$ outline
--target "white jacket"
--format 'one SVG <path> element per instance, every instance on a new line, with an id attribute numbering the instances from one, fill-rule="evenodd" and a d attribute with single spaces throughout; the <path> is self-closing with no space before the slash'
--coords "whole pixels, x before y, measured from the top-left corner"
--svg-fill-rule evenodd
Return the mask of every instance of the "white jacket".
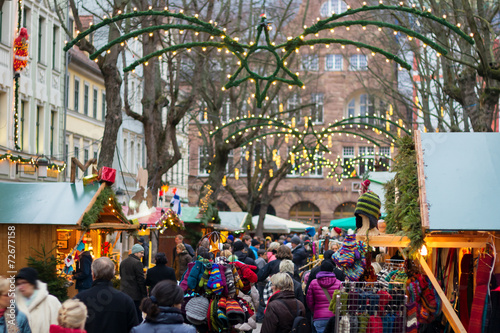
<path id="1" fill-rule="evenodd" d="M 18 306 L 19 310 L 26 314 L 28 318 L 30 328 L 32 333 L 48 333 L 51 324 L 58 324 L 57 318 L 59 309 L 62 305 L 55 296 L 48 294 L 47 285 L 38 279 L 37 282 L 35 299 L 31 302 L 29 306 L 26 305 L 26 299 L 18 290 L 16 293 L 16 305 Z"/>

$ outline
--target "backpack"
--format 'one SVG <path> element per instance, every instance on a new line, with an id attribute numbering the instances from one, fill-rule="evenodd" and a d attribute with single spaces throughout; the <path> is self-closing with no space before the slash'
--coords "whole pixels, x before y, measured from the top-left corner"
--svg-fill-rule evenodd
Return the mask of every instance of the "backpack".
<path id="1" fill-rule="evenodd" d="M 279 301 L 285 305 L 290 312 L 295 318 L 290 333 L 309 333 L 310 331 L 309 327 L 308 327 L 306 318 L 302 316 L 302 312 L 298 304 L 298 300 L 296 300 L 297 311 L 295 315 L 293 313 L 286 303 L 283 300 L 279 299 Z"/>

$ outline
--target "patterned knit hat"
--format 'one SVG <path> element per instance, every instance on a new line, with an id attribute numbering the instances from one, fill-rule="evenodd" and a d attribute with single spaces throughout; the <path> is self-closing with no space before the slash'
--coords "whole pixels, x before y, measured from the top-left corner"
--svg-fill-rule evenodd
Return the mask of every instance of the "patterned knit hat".
<path id="1" fill-rule="evenodd" d="M 228 325 L 228 319 L 226 315 L 226 307 L 227 299 L 224 297 L 223 297 L 219 300 L 218 305 L 217 315 L 219 322 L 221 322 L 223 327 L 227 327 Z"/>
<path id="2" fill-rule="evenodd" d="M 227 265 L 226 266 L 225 273 L 226 283 L 228 291 L 228 295 L 231 296 L 235 294 L 236 293 L 236 289 L 233 272 L 233 265 L 229 264 Z"/>
<path id="3" fill-rule="evenodd" d="M 370 222 L 370 229 L 377 227 L 380 214 L 381 202 L 379 197 L 375 192 L 369 191 L 360 196 L 357 202 L 356 208 L 354 213 L 356 217 L 356 227 L 361 229 L 362 225 L 362 219 L 360 215 L 364 215 L 368 217 Z"/>
<path id="4" fill-rule="evenodd" d="M 237 324 L 242 323 L 245 321 L 245 314 L 243 310 L 237 301 L 233 299 L 227 299 L 226 306 L 226 315 L 230 324 L 233 325 Z"/>
<path id="5" fill-rule="evenodd" d="M 209 309 L 209 302 L 207 298 L 201 297 L 195 297 L 188 301 L 186 305 L 186 316 L 189 321 L 195 325 L 199 325 L 203 323 L 206 319 L 207 313 Z"/>
<path id="6" fill-rule="evenodd" d="M 218 264 L 213 264 L 209 279 L 208 278 L 207 287 L 210 289 L 216 294 L 218 294 L 222 293 L 223 287 L 221 273 Z"/>

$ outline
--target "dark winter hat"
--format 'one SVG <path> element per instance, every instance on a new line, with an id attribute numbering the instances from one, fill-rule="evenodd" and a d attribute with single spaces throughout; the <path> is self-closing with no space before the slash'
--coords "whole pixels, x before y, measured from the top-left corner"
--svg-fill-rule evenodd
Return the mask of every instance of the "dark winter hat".
<path id="1" fill-rule="evenodd" d="M 329 272 L 333 272 L 334 268 L 334 267 L 333 263 L 329 260 L 323 260 L 322 264 L 321 262 L 320 270 L 322 271 Z"/>
<path id="2" fill-rule="evenodd" d="M 331 260 L 332 256 L 334 253 L 334 251 L 332 250 L 326 250 L 323 255 L 324 256 L 324 260 L 325 259 Z"/>
<path id="3" fill-rule="evenodd" d="M 261 243 L 256 239 L 252 239 L 251 244 L 253 246 L 259 245 Z"/>
<path id="4" fill-rule="evenodd" d="M 196 325 L 201 325 L 206 319 L 207 313 L 209 306 L 209 302 L 207 298 L 201 297 L 195 297 L 188 301 L 185 308 L 186 310 L 186 316 L 188 320 L 192 323 Z"/>
<path id="5" fill-rule="evenodd" d="M 356 227 L 359 228 L 362 226 L 362 222 L 361 215 L 364 215 L 368 217 L 370 222 L 370 229 L 377 227 L 378 221 L 380 214 L 381 202 L 379 197 L 375 192 L 369 191 L 360 196 L 357 202 L 356 208 L 354 213 L 356 217 Z"/>
<path id="6" fill-rule="evenodd" d="M 233 299 L 227 299 L 226 306 L 226 315 L 228 319 L 229 323 L 233 325 L 238 324 L 245 322 L 245 314 L 243 310 L 237 301 Z"/>
<path id="7" fill-rule="evenodd" d="M 23 279 L 27 281 L 31 284 L 35 286 L 36 286 L 38 277 L 38 273 L 37 272 L 34 268 L 30 267 L 25 267 L 21 269 L 20 269 L 17 275 L 15 276 L 15 280 L 22 279 Z"/>
<path id="8" fill-rule="evenodd" d="M 230 235 L 226 238 L 232 242 L 234 241 L 234 236 L 232 235 Z"/>
<path id="9" fill-rule="evenodd" d="M 293 236 L 291 240 L 291 243 L 299 245 L 297 244 L 301 244 L 301 241 L 299 237 L 297 236 Z"/>
<path id="10" fill-rule="evenodd" d="M 244 249 L 244 245 L 242 241 L 238 241 L 234 243 L 233 247 L 234 251 L 242 251 Z"/>

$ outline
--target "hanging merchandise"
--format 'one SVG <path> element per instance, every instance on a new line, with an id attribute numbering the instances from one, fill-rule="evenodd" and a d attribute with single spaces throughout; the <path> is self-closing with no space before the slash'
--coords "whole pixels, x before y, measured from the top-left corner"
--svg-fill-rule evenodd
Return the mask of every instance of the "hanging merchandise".
<path id="1" fill-rule="evenodd" d="M 20 30 L 18 37 L 15 38 L 14 43 L 14 61 L 13 65 L 16 78 L 20 76 L 20 72 L 26 67 L 29 59 L 28 53 L 29 43 L 29 38 L 28 34 L 27 29 L 23 27 Z"/>
<path id="2" fill-rule="evenodd" d="M 356 241 L 356 235 L 352 234 L 350 235 L 346 235 L 345 239 L 341 247 L 337 252 L 333 254 L 332 259 L 336 264 L 342 268 L 347 278 L 351 281 L 358 281 L 364 270 L 366 266 L 366 260 L 365 256 L 367 249 L 367 245 L 362 241 Z"/>
<path id="3" fill-rule="evenodd" d="M 406 308 L 405 306 L 407 298 L 404 290 L 404 284 L 400 283 L 391 283 L 390 288 L 386 285 L 376 282 L 357 282 L 347 281 L 343 283 L 342 289 L 335 292 L 332 299 L 329 309 L 335 313 L 335 318 L 336 332 L 354 332 L 389 333 L 404 332 L 406 325 Z"/>
<path id="4" fill-rule="evenodd" d="M 199 332 L 227 332 L 250 331 L 256 328 L 255 314 L 258 303 L 258 290 L 252 285 L 257 282 L 256 267 L 237 261 L 230 261 L 221 255 L 213 260 L 212 252 L 216 256 L 222 238 L 218 231 L 214 231 L 203 237 L 200 243 L 206 238 L 212 248 L 203 256 L 199 255 L 194 262 L 189 263 L 186 271 L 182 276 L 180 286 L 185 292 L 184 309 L 188 321 L 194 325 Z"/>
<path id="5" fill-rule="evenodd" d="M 460 319 L 465 328 L 469 326 L 470 311 L 470 307 L 473 297 L 473 273 L 474 269 L 473 262 L 473 255 L 470 253 L 465 253 L 462 258 L 460 268 L 461 266 L 461 271 L 459 287 L 459 301 Z"/>
<path id="6" fill-rule="evenodd" d="M 476 277 L 476 287 L 470 315 L 469 326 L 467 332 L 472 333 L 481 333 L 485 323 L 485 310 L 488 294 L 489 296 L 489 285 L 493 269 L 494 259 L 492 255 L 487 253 L 479 255 Z"/>

